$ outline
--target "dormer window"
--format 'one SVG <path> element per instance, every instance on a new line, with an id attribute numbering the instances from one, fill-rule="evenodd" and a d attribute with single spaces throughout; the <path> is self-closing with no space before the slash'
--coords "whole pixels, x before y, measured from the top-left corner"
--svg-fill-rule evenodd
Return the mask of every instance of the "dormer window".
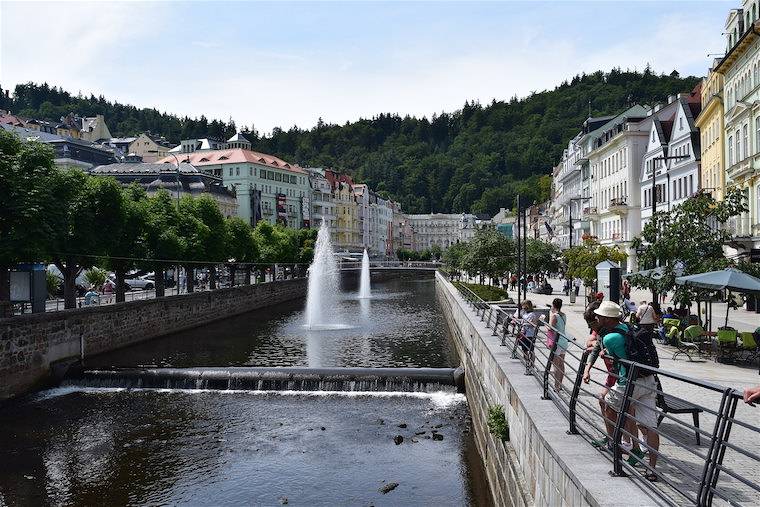
<path id="1" fill-rule="evenodd" d="M 222 155 L 224 156 L 219 157 L 220 162 L 222 160 L 228 160 L 229 158 L 229 157 Z"/>
<path id="2" fill-rule="evenodd" d="M 205 157 L 204 157 L 200 159 L 199 162 L 209 162 L 209 159 Z"/>

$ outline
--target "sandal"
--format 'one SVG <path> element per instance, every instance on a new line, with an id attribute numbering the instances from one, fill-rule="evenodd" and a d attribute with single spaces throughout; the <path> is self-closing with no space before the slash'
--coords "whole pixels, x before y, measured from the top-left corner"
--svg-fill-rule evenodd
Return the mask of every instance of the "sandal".
<path id="1" fill-rule="evenodd" d="M 645 473 L 644 478 L 650 482 L 658 482 L 658 476 L 657 474 L 653 472 L 650 472 L 646 474 Z"/>

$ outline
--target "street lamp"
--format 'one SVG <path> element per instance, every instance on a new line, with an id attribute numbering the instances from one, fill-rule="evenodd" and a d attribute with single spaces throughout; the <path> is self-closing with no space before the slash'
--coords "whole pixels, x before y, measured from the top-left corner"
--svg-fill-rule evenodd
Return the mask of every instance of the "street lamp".
<path id="1" fill-rule="evenodd" d="M 180 162 L 177 156 L 173 153 L 169 153 L 169 155 L 173 156 L 176 162 L 177 189 L 177 208 L 179 211 L 180 201 L 180 193 L 181 189 L 180 174 Z M 153 153 L 157 154 L 162 153 L 157 150 L 147 150 L 146 153 Z"/>

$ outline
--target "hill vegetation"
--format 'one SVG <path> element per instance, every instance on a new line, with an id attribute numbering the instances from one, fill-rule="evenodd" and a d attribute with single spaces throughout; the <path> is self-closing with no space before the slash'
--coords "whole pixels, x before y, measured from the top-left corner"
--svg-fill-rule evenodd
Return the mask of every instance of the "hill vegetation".
<path id="1" fill-rule="evenodd" d="M 456 212 L 495 213 L 502 207 L 512 207 L 517 193 L 540 202 L 549 197 L 551 167 L 557 163 L 566 144 L 579 130 L 587 116 L 614 113 L 634 103 L 652 104 L 665 101 L 668 95 L 691 91 L 698 81 L 696 77 L 681 78 L 675 71 L 669 75 L 656 75 L 648 69 L 642 72 L 613 70 L 607 74 L 601 71 L 577 76 L 552 90 L 535 93 L 521 99 L 514 97 L 507 101 L 494 101 L 487 105 L 469 101 L 459 110 L 426 118 L 385 114 L 340 125 L 327 124 L 321 121 L 311 129 L 292 128 L 286 131 L 276 127 L 271 134 L 259 135 L 253 127 L 248 128 L 255 149 L 305 166 L 330 167 L 346 172 L 387 196 L 400 201 L 406 212 Z M 57 118 L 72 111 L 83 115 L 104 114 L 114 135 L 130 135 L 147 130 L 163 135 L 174 143 L 184 138 L 205 137 L 229 138 L 236 130 L 235 122 L 175 116 L 155 110 L 110 102 L 102 97 L 73 96 L 67 92 L 47 85 L 18 85 L 12 97 L 0 92 L 0 108 L 9 109 L 22 116 Z"/>

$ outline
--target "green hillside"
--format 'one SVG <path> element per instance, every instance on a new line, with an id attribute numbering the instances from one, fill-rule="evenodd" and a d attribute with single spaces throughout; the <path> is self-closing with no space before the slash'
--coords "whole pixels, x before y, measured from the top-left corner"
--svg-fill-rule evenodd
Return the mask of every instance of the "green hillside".
<path id="1" fill-rule="evenodd" d="M 511 207 L 518 192 L 538 201 L 548 198 L 549 180 L 546 176 L 557 162 L 565 145 L 576 133 L 589 114 L 598 115 L 613 113 L 633 103 L 653 103 L 666 100 L 668 95 L 691 91 L 699 79 L 695 77 L 682 78 L 675 72 L 670 75 L 657 75 L 647 70 L 642 73 L 615 70 L 578 76 L 552 90 L 532 94 L 526 98 L 482 104 L 466 102 L 461 110 L 423 118 L 385 114 L 340 125 L 319 124 L 310 130 L 295 128 L 286 131 L 276 128 L 267 136 L 251 133 L 254 148 L 306 166 L 330 167 L 350 173 L 359 181 L 400 201 L 406 212 L 458 212 L 495 213 L 501 207 Z M 199 118 L 182 118 L 150 109 L 110 102 L 102 97 L 75 96 L 49 85 L 19 85 L 10 97 L 0 94 L 0 108 L 9 109 L 22 116 L 56 118 L 72 111 L 81 115 L 104 114 L 114 136 L 132 135 L 145 130 L 160 134 L 175 142 L 182 138 L 207 137 L 229 138 L 236 129 L 233 121 L 208 120 L 204 115 Z"/>

